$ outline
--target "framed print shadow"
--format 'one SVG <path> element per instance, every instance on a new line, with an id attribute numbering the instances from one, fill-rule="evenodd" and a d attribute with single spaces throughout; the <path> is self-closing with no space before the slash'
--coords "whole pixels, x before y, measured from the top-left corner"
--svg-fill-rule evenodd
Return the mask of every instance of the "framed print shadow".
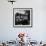
<path id="1" fill-rule="evenodd" d="M 13 8 L 13 27 L 32 27 L 32 8 Z"/>

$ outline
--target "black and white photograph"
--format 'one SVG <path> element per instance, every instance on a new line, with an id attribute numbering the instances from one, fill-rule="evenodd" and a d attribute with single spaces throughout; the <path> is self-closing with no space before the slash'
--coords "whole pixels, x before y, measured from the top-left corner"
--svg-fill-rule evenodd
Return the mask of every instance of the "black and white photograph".
<path id="1" fill-rule="evenodd" d="M 0 46 L 46 46 L 46 0 L 0 0 Z"/>
<path id="2" fill-rule="evenodd" d="M 14 8 L 13 11 L 13 26 L 16 27 L 31 27 L 32 25 L 32 8 Z"/>

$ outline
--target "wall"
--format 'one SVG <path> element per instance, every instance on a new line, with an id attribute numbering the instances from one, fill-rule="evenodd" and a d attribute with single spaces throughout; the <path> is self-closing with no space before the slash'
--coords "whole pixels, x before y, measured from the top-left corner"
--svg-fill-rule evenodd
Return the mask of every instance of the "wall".
<path id="1" fill-rule="evenodd" d="M 12 40 L 10 39 L 15 40 L 19 32 L 24 32 L 30 34 L 31 39 L 39 41 L 44 40 L 42 41 L 46 40 L 46 1 L 44 0 L 17 0 L 16 4 L 15 2 L 13 6 L 11 3 L 6 0 L 0 0 L 0 41 L 5 40 L 5 41 L 8 40 Z M 31 28 L 14 28 L 13 25 L 13 8 L 33 8 L 33 27 Z"/>

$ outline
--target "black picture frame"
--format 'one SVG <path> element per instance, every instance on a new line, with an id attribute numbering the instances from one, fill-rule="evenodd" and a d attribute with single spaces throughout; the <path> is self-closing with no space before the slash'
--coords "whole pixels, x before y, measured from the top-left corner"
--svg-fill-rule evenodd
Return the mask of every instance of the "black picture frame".
<path id="1" fill-rule="evenodd" d="M 23 28 L 28 27 L 32 27 L 33 25 L 33 9 L 31 8 L 13 8 L 13 27 L 18 27 L 16 28 L 20 27 L 18 28 L 25 27 Z"/>

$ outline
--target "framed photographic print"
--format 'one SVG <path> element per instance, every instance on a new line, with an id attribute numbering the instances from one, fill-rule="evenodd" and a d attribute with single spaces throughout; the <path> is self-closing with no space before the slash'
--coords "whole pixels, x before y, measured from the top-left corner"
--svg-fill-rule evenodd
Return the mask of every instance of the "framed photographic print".
<path id="1" fill-rule="evenodd" d="M 32 27 L 32 8 L 13 8 L 13 27 Z"/>

